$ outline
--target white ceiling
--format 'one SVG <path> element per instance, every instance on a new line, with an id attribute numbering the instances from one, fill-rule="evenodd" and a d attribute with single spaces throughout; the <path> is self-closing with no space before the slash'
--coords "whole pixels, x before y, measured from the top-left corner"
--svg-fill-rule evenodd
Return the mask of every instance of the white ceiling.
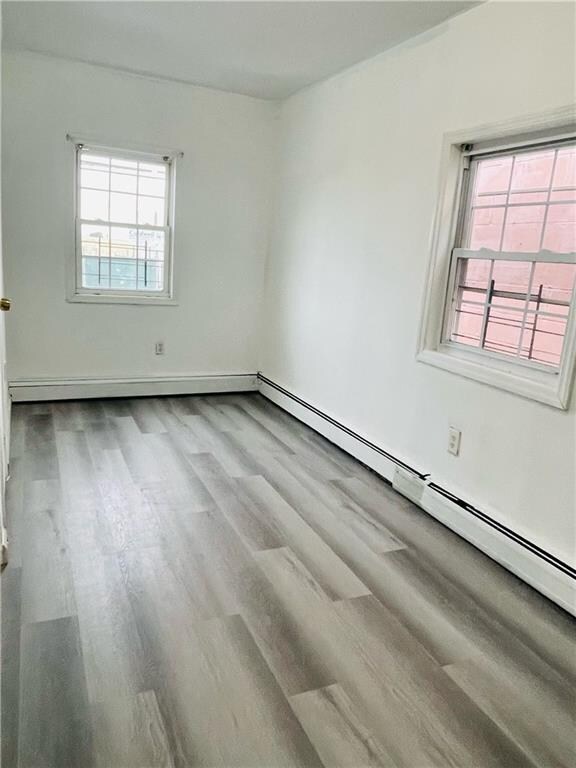
<path id="1" fill-rule="evenodd" d="M 103 2 L 3 2 L 4 46 L 8 49 L 29 50 L 265 98 L 281 98 L 433 27 L 478 3 L 453 0 L 418 0 L 355 2 L 219 2 L 117 2 Z"/>

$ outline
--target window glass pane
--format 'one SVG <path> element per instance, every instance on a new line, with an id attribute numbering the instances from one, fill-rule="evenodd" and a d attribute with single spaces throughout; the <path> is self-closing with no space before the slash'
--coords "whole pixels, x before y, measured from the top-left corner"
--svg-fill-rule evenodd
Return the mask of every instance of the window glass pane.
<path id="1" fill-rule="evenodd" d="M 502 353 L 516 355 L 519 343 L 523 317 L 523 313 L 519 312 L 514 309 L 502 306 L 493 306 L 488 313 L 484 345 L 483 348 Z"/>
<path id="2" fill-rule="evenodd" d="M 502 261 L 498 260 L 493 263 L 492 277 L 494 282 L 494 290 L 510 292 L 517 294 L 525 298 L 528 291 L 532 268 L 532 262 L 516 261 Z"/>
<path id="3" fill-rule="evenodd" d="M 477 169 L 475 189 L 475 197 L 481 197 L 488 194 L 492 195 L 496 193 L 507 192 L 509 187 L 512 165 L 512 156 L 502 156 L 500 157 L 490 158 L 480 162 Z"/>
<path id="4" fill-rule="evenodd" d="M 110 217 L 111 221 L 126 223 L 136 223 L 136 203 L 137 199 L 135 195 L 126 194 L 124 193 L 112 192 L 110 196 Z"/>
<path id="5" fill-rule="evenodd" d="M 111 264 L 111 268 L 110 287 L 114 289 L 132 290 L 136 290 L 136 261 L 133 259 L 112 259 Z"/>
<path id="6" fill-rule="evenodd" d="M 532 289 L 532 294 L 540 294 L 542 301 L 550 300 L 562 302 L 569 305 L 572 298 L 576 277 L 576 265 L 572 264 L 544 263 L 537 263 L 534 269 L 534 273 Z"/>
<path id="7" fill-rule="evenodd" d="M 545 230 L 541 248 L 560 253 L 576 252 L 576 204 L 558 204 L 549 207 Z"/>
<path id="8" fill-rule="evenodd" d="M 452 335 L 452 340 L 471 346 L 478 347 L 480 343 L 481 331 L 483 323 L 483 308 L 465 302 L 461 302 L 456 310 L 455 316 L 454 329 Z"/>
<path id="9" fill-rule="evenodd" d="M 161 175 L 158 174 L 154 176 L 140 175 L 139 182 L 139 194 L 158 197 L 165 197 L 165 173 Z"/>
<path id="10" fill-rule="evenodd" d="M 81 173 L 81 188 L 90 188 L 104 190 L 108 190 L 109 180 L 109 176 L 108 172 L 97 171 L 93 170 L 83 169 Z"/>
<path id="11" fill-rule="evenodd" d="M 470 286 L 468 287 L 487 289 L 490 277 L 492 261 L 480 259 L 460 259 L 460 281 L 463 286 Z"/>
<path id="12" fill-rule="evenodd" d="M 104 221 L 108 220 L 109 210 L 109 196 L 108 192 L 89 189 L 81 189 L 81 218 L 85 219 L 98 220 Z"/>
<path id="13" fill-rule="evenodd" d="M 558 150 L 552 187 L 554 189 L 567 188 L 576 189 L 576 148 L 572 147 L 566 147 Z"/>
<path id="14" fill-rule="evenodd" d="M 523 191 L 541 189 L 546 189 L 550 186 L 555 154 L 555 150 L 546 149 L 531 153 L 520 153 L 515 156 L 511 187 L 512 191 Z"/>
<path id="15" fill-rule="evenodd" d="M 138 223 L 156 226 L 163 226 L 164 222 L 164 200 L 160 198 L 139 196 L 138 201 Z"/>
<path id="16" fill-rule="evenodd" d="M 505 208 L 478 208 L 473 211 L 469 245 L 470 249 L 477 250 L 484 248 L 495 250 L 500 250 L 500 245 L 505 212 Z"/>
<path id="17" fill-rule="evenodd" d="M 560 364 L 566 329 L 567 317 L 530 314 L 527 318 L 526 324 L 522 339 L 522 345 L 521 358 L 534 360 L 543 364 L 558 367 Z"/>
<path id="18" fill-rule="evenodd" d="M 83 255 L 100 257 L 104 256 L 108 257 L 109 251 L 110 231 L 108 226 L 102 226 L 91 224 L 82 224 L 81 229 L 81 250 Z"/>
<path id="19" fill-rule="evenodd" d="M 131 193 L 132 194 L 136 194 L 137 190 L 137 174 L 135 170 L 133 172 L 128 169 L 114 169 L 111 174 L 111 189 L 114 191 Z"/>
<path id="20" fill-rule="evenodd" d="M 539 251 L 546 207 L 538 205 L 530 206 L 512 206 L 508 208 L 501 250 L 515 252 L 532 252 Z"/>
<path id="21" fill-rule="evenodd" d="M 165 239 L 163 231 L 151 230 L 145 230 L 143 229 L 139 231 L 139 258 L 145 258 L 157 260 L 164 260 L 164 243 Z"/>
<path id="22" fill-rule="evenodd" d="M 137 244 L 138 232 L 136 228 L 124 227 L 111 227 L 111 253 L 113 257 L 121 259 L 136 259 L 137 253 Z"/>

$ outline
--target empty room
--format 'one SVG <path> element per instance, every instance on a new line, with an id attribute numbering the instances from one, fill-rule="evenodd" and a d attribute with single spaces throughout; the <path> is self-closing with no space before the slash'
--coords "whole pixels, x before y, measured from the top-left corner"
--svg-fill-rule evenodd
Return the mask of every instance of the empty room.
<path id="1" fill-rule="evenodd" d="M 576 8 L 574 0 L 167 1 L 29 2 L 1 2 L 0 482 L 1 766 L 7 768 L 571 768 L 576 766 Z"/>

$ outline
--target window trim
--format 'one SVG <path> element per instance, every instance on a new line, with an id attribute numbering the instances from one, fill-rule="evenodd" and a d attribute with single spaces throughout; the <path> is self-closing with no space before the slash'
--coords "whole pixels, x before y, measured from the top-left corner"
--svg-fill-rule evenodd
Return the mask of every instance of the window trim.
<path id="1" fill-rule="evenodd" d="M 453 249 L 458 242 L 459 229 L 462 225 L 461 211 L 467 194 L 464 172 L 472 144 L 474 155 L 481 153 L 491 154 L 498 150 L 508 151 L 531 144 L 535 145 L 572 137 L 576 134 L 570 127 L 576 122 L 576 105 L 569 105 L 553 111 L 444 134 L 441 158 L 441 174 L 430 248 L 430 253 L 424 291 L 421 322 L 416 357 L 418 361 L 529 399 L 535 400 L 560 409 L 568 409 L 576 363 L 576 301 L 572 303 L 567 323 L 563 356 L 559 370 L 541 370 L 532 364 L 527 366 L 520 361 L 483 350 L 463 349 L 464 345 L 448 343 L 444 339 L 446 309 L 451 301 Z"/>
<path id="2" fill-rule="evenodd" d="M 74 245 L 68 271 L 66 301 L 73 303 L 120 304 L 156 306 L 173 306 L 177 305 L 174 295 L 174 234 L 176 161 L 184 155 L 180 151 L 155 148 L 139 148 L 125 149 L 112 142 L 103 142 L 67 135 L 66 139 L 74 145 Z M 165 163 L 167 167 L 166 214 L 166 223 L 162 226 L 148 226 L 144 228 L 161 230 L 165 232 L 165 282 L 163 291 L 148 292 L 135 290 L 99 289 L 91 289 L 83 287 L 81 281 L 81 225 L 92 220 L 80 219 L 80 160 L 82 148 L 99 152 L 121 159 L 133 160 L 138 159 Z M 119 222 L 113 222 L 114 225 L 127 226 Z"/>

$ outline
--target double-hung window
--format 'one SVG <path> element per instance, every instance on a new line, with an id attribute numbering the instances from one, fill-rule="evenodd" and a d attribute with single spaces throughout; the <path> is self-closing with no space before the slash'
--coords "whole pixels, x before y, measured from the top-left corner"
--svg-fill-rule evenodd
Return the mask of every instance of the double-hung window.
<path id="1" fill-rule="evenodd" d="M 566 407 L 576 354 L 575 302 L 576 280 L 576 142 L 573 136 L 564 134 L 535 140 L 525 137 L 523 141 L 459 145 L 459 176 L 454 187 L 454 208 L 444 274 L 444 292 L 437 292 L 437 302 L 443 296 L 436 340 L 429 335 L 420 358 L 463 375 L 561 407 Z"/>
<path id="2" fill-rule="evenodd" d="M 101 148 L 84 144 L 76 144 L 76 248 L 75 283 L 72 298 L 77 300 L 142 302 L 167 300 L 171 298 L 172 257 L 173 157 L 152 155 Z"/>

